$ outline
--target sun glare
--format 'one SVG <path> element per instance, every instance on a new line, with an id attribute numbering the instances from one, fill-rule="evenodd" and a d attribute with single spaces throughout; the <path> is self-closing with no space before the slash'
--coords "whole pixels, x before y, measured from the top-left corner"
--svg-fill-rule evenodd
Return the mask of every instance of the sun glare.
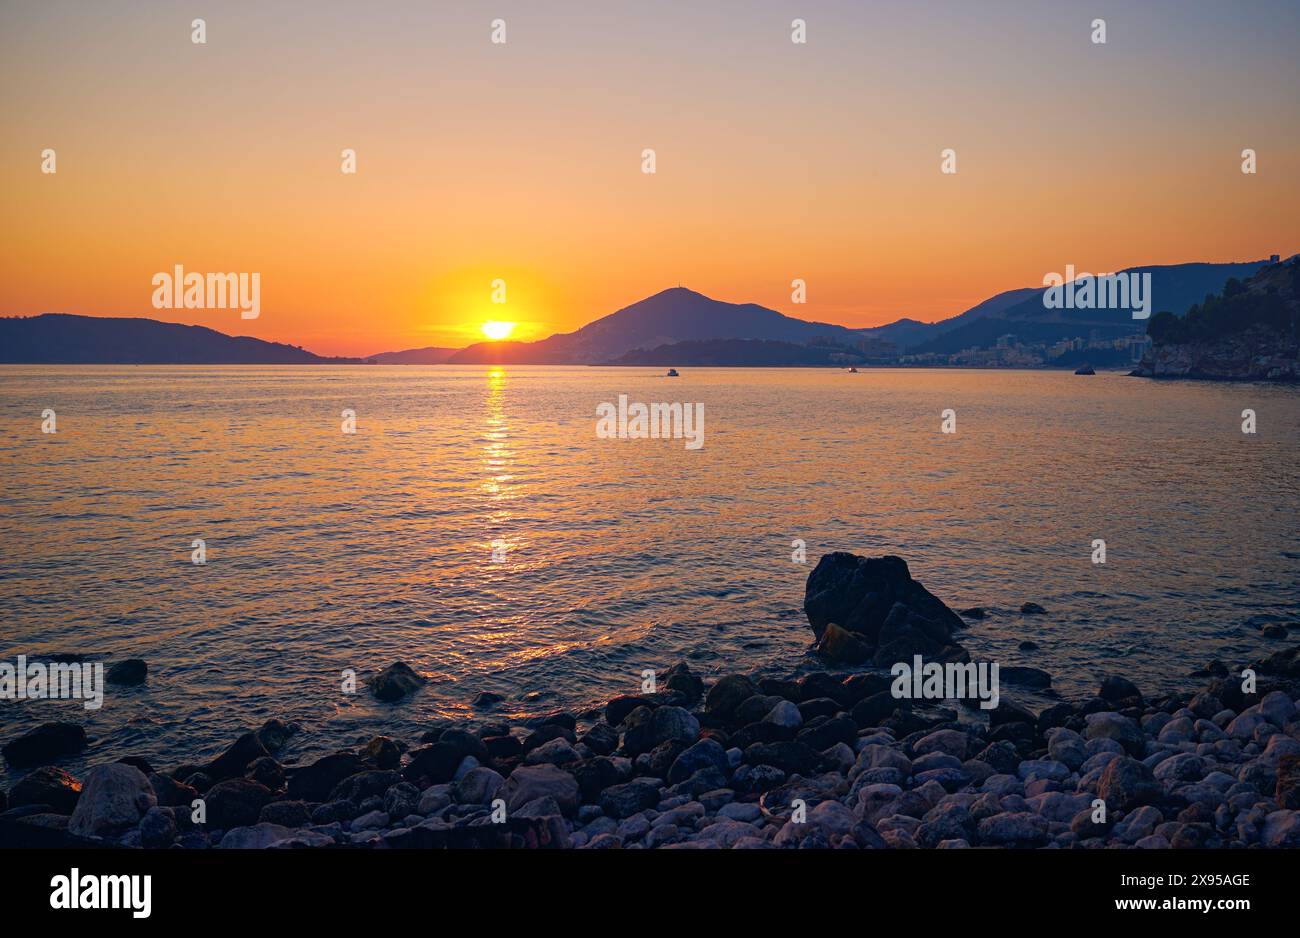
<path id="1" fill-rule="evenodd" d="M 492 340 L 502 340 L 508 338 L 512 333 L 516 325 L 514 322 L 500 321 L 490 321 L 482 324 L 481 330 L 485 336 Z"/>

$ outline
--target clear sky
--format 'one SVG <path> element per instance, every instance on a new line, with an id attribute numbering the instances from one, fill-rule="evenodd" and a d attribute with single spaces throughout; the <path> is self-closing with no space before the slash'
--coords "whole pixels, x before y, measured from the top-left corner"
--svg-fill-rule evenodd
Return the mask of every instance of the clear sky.
<path id="1" fill-rule="evenodd" d="M 41 0 L 0 6 L 0 315 L 52 312 L 152 316 L 344 354 L 477 341 L 483 320 L 515 320 L 524 339 L 568 330 L 678 282 L 722 300 L 758 302 L 794 315 L 858 326 L 949 316 L 1005 288 L 1037 285 L 1050 270 L 1106 272 L 1135 264 L 1245 260 L 1300 251 L 1300 4 L 1292 2 L 1053 2 L 759 0 L 531 2 L 370 2 Z M 193 272 L 260 272 L 262 316 L 246 321 L 230 310 L 154 310 L 151 277 L 178 264 Z M 342 149 L 357 150 L 358 173 L 340 173 Z M 957 174 L 940 173 L 940 150 L 956 150 Z M 1240 152 L 1257 150 L 1258 174 L 1242 174 Z M 57 174 L 41 174 L 41 150 L 56 149 Z M 791 303 L 791 279 L 807 281 L 807 304 Z M 206 19 L 207 44 L 191 43 L 192 18 Z M 807 20 L 807 44 L 790 42 L 793 18 Z M 493 279 L 507 281 L 507 304 L 490 303 Z M 506 20 L 506 44 L 491 43 L 491 20 Z M 1096 17 L 1106 19 L 1106 45 L 1089 41 Z M 656 174 L 642 173 L 642 149 L 656 149 Z"/>

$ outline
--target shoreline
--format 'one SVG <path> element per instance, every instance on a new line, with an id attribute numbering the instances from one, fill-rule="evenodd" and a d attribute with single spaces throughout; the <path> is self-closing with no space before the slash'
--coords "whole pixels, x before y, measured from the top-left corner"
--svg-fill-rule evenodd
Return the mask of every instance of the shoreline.
<path id="1" fill-rule="evenodd" d="M 56 766 L 60 756 L 77 752 L 79 725 L 47 724 L 5 745 L 5 756 L 32 770 L 0 796 L 0 847 L 102 846 L 156 849 L 522 847 L 601 849 L 937 848 L 994 847 L 1071 849 L 1300 847 L 1300 645 L 1250 663 L 1212 664 L 1192 676 L 1209 683 L 1149 699 L 1126 676 L 1108 675 L 1091 698 L 1058 701 L 1035 713 L 1013 699 L 1035 676 L 1020 674 L 990 710 L 975 698 L 918 700 L 905 696 L 880 672 L 811 670 L 782 678 L 726 673 L 707 686 L 683 661 L 666 670 L 641 694 L 615 696 L 595 711 L 554 713 L 525 720 L 433 721 L 416 741 L 381 737 L 298 764 L 281 763 L 299 727 L 273 719 L 238 738 L 215 760 L 162 770 L 134 756 L 92 766 L 80 780 Z M 830 553 L 810 575 L 804 604 L 820 656 L 833 663 L 925 660 L 958 669 L 975 664 L 957 640 L 965 622 L 912 579 L 903 560 Z M 424 681 L 400 662 L 367 679 L 376 698 L 401 701 Z"/>

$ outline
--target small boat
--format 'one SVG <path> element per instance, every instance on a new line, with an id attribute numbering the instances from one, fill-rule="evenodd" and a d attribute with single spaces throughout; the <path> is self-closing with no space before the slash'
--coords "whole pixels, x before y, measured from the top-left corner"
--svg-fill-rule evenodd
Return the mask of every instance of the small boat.
<path id="1" fill-rule="evenodd" d="M 849 369 L 849 373 L 858 373 L 858 369 L 855 367 L 850 367 Z"/>
<path id="2" fill-rule="evenodd" d="M 1095 375 L 1095 371 L 1090 364 L 1084 364 L 1073 373 L 1076 375 Z"/>
<path id="3" fill-rule="evenodd" d="M 668 377 L 678 377 L 679 375 L 678 371 L 674 368 L 670 368 L 666 375 Z"/>

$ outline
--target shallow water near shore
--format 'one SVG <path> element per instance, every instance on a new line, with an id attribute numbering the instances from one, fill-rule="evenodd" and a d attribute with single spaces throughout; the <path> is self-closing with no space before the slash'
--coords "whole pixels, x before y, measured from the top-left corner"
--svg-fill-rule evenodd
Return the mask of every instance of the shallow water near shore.
<path id="1" fill-rule="evenodd" d="M 1046 669 L 1065 697 L 1093 692 L 1098 673 L 1122 672 L 1147 692 L 1190 687 L 1186 674 L 1213 658 L 1241 664 L 1300 639 L 1266 640 L 1260 625 L 1300 621 L 1300 388 L 1151 381 L 1110 374 L 936 370 L 690 369 L 670 380 L 651 369 L 543 367 L 1 367 L 3 492 L 0 496 L 0 660 L 72 653 L 149 661 L 146 686 L 110 689 L 99 711 L 75 701 L 0 701 L 2 739 L 54 718 L 85 722 L 94 742 L 72 767 L 138 754 L 167 767 L 216 755 L 242 730 L 273 716 L 302 723 L 288 761 L 384 733 L 413 741 L 431 717 L 510 718 L 593 705 L 639 688 L 642 671 L 685 659 L 702 675 L 761 669 L 783 674 L 813 665 L 801 603 L 805 578 L 822 552 L 897 553 L 933 593 L 955 609 L 980 605 L 990 613 L 959 637 L 976 657 Z M 704 447 L 692 452 L 679 440 L 602 440 L 595 435 L 597 404 L 629 400 L 704 403 Z M 363 675 L 402 659 L 430 678 L 425 688 L 397 706 L 339 692 L 345 668 Z M 470 701 L 485 690 L 504 698 L 493 710 L 474 710 Z M 58 433 L 39 432 L 44 408 L 57 411 Z M 957 411 L 957 434 L 939 432 L 943 409 Z M 357 433 L 341 433 L 341 410 L 355 409 Z M 1258 433 L 1241 433 L 1243 409 L 1257 412 Z M 206 541 L 207 564 L 191 563 L 193 539 Z M 1095 538 L 1106 540 L 1107 563 L 1090 562 Z M 806 542 L 807 564 L 792 561 L 793 540 Z M 1021 616 L 1023 601 L 1041 602 L 1047 614 Z"/>

